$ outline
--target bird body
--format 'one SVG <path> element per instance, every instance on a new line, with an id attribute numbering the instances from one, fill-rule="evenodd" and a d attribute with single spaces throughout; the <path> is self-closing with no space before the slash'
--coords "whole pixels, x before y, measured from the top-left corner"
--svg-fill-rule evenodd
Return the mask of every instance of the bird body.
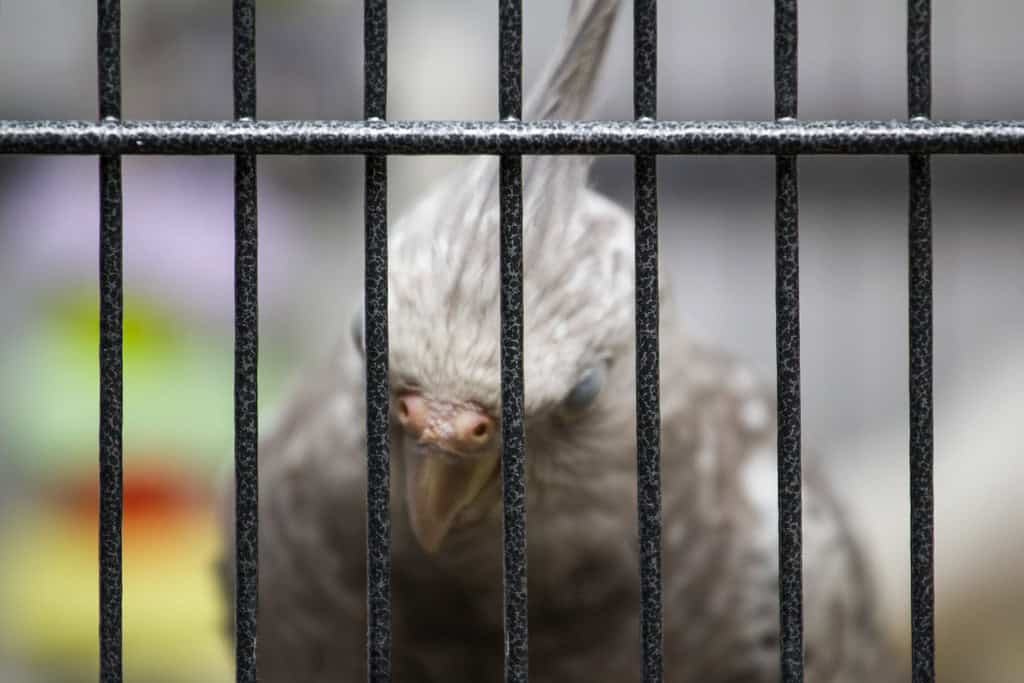
<path id="1" fill-rule="evenodd" d="M 773 402 L 755 386 L 751 373 L 726 356 L 694 345 L 682 353 L 664 353 L 662 383 L 675 389 L 662 393 L 663 550 L 665 681 L 778 681 L 777 534 Z M 261 566 L 259 665 L 263 681 L 314 681 L 365 678 L 365 470 L 362 425 L 362 367 L 344 345 L 308 379 L 273 436 L 262 445 Z M 636 523 L 635 450 L 581 449 L 550 469 L 545 467 L 547 439 L 527 426 L 530 474 L 527 497 L 531 681 L 638 681 L 640 663 L 638 549 Z M 418 546 L 408 519 L 401 472 L 394 473 L 392 494 L 394 677 L 396 681 L 500 681 L 503 655 L 500 503 L 478 525 L 450 537 L 441 554 L 429 555 Z M 871 674 L 883 665 L 870 588 L 837 506 L 809 468 L 804 490 L 805 621 L 808 680 L 840 683 L 879 679 Z M 621 419 L 604 421 L 609 434 L 594 434 L 595 441 L 632 434 L 633 414 L 627 410 Z"/>
<path id="2" fill-rule="evenodd" d="M 538 683 L 640 680 L 639 580 L 634 395 L 633 220 L 630 214 L 586 186 L 587 161 L 577 158 L 528 158 L 524 178 L 524 347 L 530 679 Z M 389 255 L 389 355 L 392 397 L 391 431 L 392 603 L 394 680 L 411 683 L 501 681 L 503 656 L 500 438 L 497 160 L 479 158 L 442 183 L 396 224 Z M 661 296 L 662 550 L 665 680 L 671 683 L 768 683 L 778 680 L 778 577 L 774 402 L 733 358 L 688 340 L 665 289 Z M 346 339 L 304 379 L 261 448 L 259 670 L 265 682 L 358 680 L 366 677 L 366 491 L 364 373 L 361 354 Z M 881 654 L 868 580 L 834 497 L 807 466 L 804 494 L 806 668 L 809 682 L 877 681 Z M 583 114 L 619 3 L 614 0 L 573 1 L 566 41 L 528 110 L 532 118 L 577 118 Z"/>

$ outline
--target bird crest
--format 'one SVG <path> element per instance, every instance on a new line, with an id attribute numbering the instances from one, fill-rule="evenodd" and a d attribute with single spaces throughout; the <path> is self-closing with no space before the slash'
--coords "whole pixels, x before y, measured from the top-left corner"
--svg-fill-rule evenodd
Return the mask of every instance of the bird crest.
<path id="1" fill-rule="evenodd" d="M 500 301 L 499 252 L 498 158 L 481 156 L 440 183 L 396 223 L 390 259 L 391 366 L 395 382 L 430 386 L 493 407 L 499 405 L 498 374 L 500 351 L 499 319 Z M 525 365 L 527 409 L 559 399 L 581 369 L 580 363 L 592 363 L 597 355 L 611 354 L 632 321 L 632 220 L 621 208 L 591 191 L 586 185 L 589 157 L 540 156 L 524 159 L 523 200 Z M 619 7 L 619 0 L 574 0 L 559 48 L 527 101 L 524 120 L 577 120 L 586 114 Z"/>

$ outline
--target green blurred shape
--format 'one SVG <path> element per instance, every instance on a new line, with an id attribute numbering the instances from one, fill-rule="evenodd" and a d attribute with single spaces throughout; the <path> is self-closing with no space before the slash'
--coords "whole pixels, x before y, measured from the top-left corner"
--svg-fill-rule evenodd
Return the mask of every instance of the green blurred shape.
<path id="1" fill-rule="evenodd" d="M 124 310 L 124 452 L 140 451 L 171 453 L 211 467 L 230 462 L 233 440 L 233 328 L 228 320 L 220 332 L 184 319 L 151 301 L 126 296 Z M 0 415 L 14 459 L 33 472 L 71 464 L 85 452 L 95 452 L 99 421 L 98 308 L 94 294 L 70 293 L 45 303 L 41 316 L 10 338 L 0 365 L 4 365 L 3 404 Z M 260 368 L 260 404 L 273 401 L 284 379 L 282 355 L 265 335 L 261 339 Z"/>

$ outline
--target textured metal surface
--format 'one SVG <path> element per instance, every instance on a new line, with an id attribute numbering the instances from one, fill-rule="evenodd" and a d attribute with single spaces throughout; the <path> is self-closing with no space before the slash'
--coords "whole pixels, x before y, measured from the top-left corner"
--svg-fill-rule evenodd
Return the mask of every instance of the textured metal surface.
<path id="1" fill-rule="evenodd" d="M 526 551 L 525 473 L 525 446 L 523 417 L 522 226 L 521 157 L 502 157 L 500 164 L 501 194 L 501 323 L 502 463 L 504 560 L 505 681 L 518 683 L 528 681 L 527 560 Z"/>
<path id="2" fill-rule="evenodd" d="M 912 679 L 914 683 L 933 683 L 935 679 L 934 603 L 933 400 L 932 285 L 932 222 L 930 158 L 924 155 L 914 155 L 909 158 L 909 332 L 910 458 Z M 908 0 L 907 69 L 908 114 L 912 118 L 928 119 L 931 113 L 931 9 L 929 0 Z"/>
<path id="3" fill-rule="evenodd" d="M 774 13 L 774 79 L 775 119 L 796 118 L 798 110 L 798 13 L 796 0 L 775 0 Z"/>
<path id="4" fill-rule="evenodd" d="M 638 119 L 656 119 L 657 112 L 657 0 L 634 0 L 633 35 L 633 83 L 634 117 Z"/>
<path id="5" fill-rule="evenodd" d="M 388 321 L 387 255 L 388 235 L 387 208 L 387 158 L 383 156 L 367 156 L 365 160 L 364 221 L 365 239 L 364 294 L 367 454 L 367 679 L 373 683 L 388 683 L 391 679 L 391 557 L 389 431 Z M 387 0 L 366 0 L 364 7 L 364 114 L 367 119 L 386 117 L 387 85 Z"/>
<path id="6" fill-rule="evenodd" d="M 908 0 L 907 48 L 908 108 L 910 117 L 930 117 L 931 103 L 931 0 Z"/>
<path id="7" fill-rule="evenodd" d="M 120 0 L 97 0 L 97 52 L 99 111 L 101 119 L 109 117 L 119 119 L 121 115 L 121 42 L 120 38 L 121 24 Z"/>
<path id="8" fill-rule="evenodd" d="M 235 377 L 234 381 L 236 532 L 236 680 L 240 683 L 255 683 L 257 679 L 256 663 L 258 590 L 258 491 L 257 450 L 258 438 L 257 405 L 258 319 L 257 292 L 257 181 L 255 156 L 246 153 L 235 158 Z M 234 52 L 233 77 L 236 118 L 251 119 L 256 116 L 255 29 L 255 0 L 235 0 L 233 15 Z"/>
<path id="9" fill-rule="evenodd" d="M 505 655 L 504 680 L 508 683 L 525 683 L 528 679 L 528 610 L 527 587 L 525 447 L 523 414 L 524 394 L 523 353 L 523 229 L 522 161 L 518 154 L 501 157 L 499 174 L 500 214 L 500 236 L 501 409 L 503 516 L 504 551 L 503 556 Z M 499 0 L 499 116 L 503 119 L 521 119 L 522 113 L 522 0 Z"/>
<path id="10" fill-rule="evenodd" d="M 641 602 L 641 648 L 642 680 L 646 683 L 661 683 L 663 676 L 663 647 L 662 624 L 660 436 L 659 377 L 658 193 L 657 182 L 657 158 L 652 155 L 638 155 L 635 160 L 635 284 L 637 477 Z M 636 0 L 634 4 L 634 115 L 639 120 L 655 120 L 657 113 L 657 0 Z"/>
<path id="11" fill-rule="evenodd" d="M 99 161 L 100 216 L 99 221 L 99 323 L 100 327 L 99 358 L 100 381 L 99 404 L 99 584 L 99 626 L 100 682 L 119 683 L 122 679 L 122 535 L 123 471 L 122 431 L 123 423 L 123 324 L 122 178 L 121 159 L 117 156 L 102 156 Z M 97 4 L 97 54 L 99 117 L 115 122 L 121 115 L 120 0 L 99 0 Z"/>
<path id="12" fill-rule="evenodd" d="M 100 157 L 100 347 L 99 352 L 100 382 L 99 469 L 100 507 L 99 554 L 100 570 L 100 643 L 101 681 L 108 683 L 121 680 L 122 635 L 122 494 L 123 490 L 122 429 L 123 420 L 122 363 L 122 233 L 121 162 L 119 157 Z"/>
<path id="13" fill-rule="evenodd" d="M 499 118 L 503 120 L 508 119 L 518 120 L 522 118 L 522 15 L 522 0 L 499 0 L 499 68 L 498 72 L 499 84 Z"/>
<path id="14" fill-rule="evenodd" d="M 236 119 L 254 119 L 256 115 L 256 78 L 255 55 L 255 0 L 233 0 L 233 75 L 234 115 Z"/>
<path id="15" fill-rule="evenodd" d="M 646 122 L 602 121 L 575 122 L 565 121 L 503 122 L 416 121 L 396 122 L 352 121 L 267 121 L 245 122 L 194 121 L 99 123 L 76 121 L 0 121 L 0 154 L 155 154 L 194 155 L 233 154 L 315 155 L 322 154 L 468 155 L 481 154 L 681 155 L 912 154 L 1024 154 L 1024 121 L 810 121 L 795 123 L 768 121 L 670 121 Z"/>
<path id="16" fill-rule="evenodd" d="M 798 227 L 798 196 L 797 159 L 791 156 L 782 156 L 776 160 L 776 342 L 777 364 L 778 428 L 777 444 L 778 464 L 780 626 L 780 647 L 782 680 L 786 683 L 803 681 L 802 566 L 801 431 Z"/>
<path id="17" fill-rule="evenodd" d="M 777 436 L 780 629 L 780 669 L 782 683 L 799 683 L 803 681 L 804 657 L 803 629 L 801 423 L 799 292 L 799 228 L 798 159 L 791 154 L 776 158 L 775 238 L 776 244 L 776 328 L 778 432 Z M 774 67 L 775 115 L 785 125 L 798 117 L 798 17 L 797 0 L 775 0 Z"/>
<path id="18" fill-rule="evenodd" d="M 913 683 L 934 682 L 934 512 L 933 487 L 932 312 L 932 283 L 930 161 L 928 156 L 912 156 L 909 163 L 910 187 L 909 225 L 910 423 L 911 572 L 911 603 Z"/>

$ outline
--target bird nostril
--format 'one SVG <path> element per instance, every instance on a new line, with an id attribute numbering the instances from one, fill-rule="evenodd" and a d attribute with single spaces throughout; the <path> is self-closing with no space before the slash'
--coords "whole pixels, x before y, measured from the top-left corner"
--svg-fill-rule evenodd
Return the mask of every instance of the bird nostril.
<path id="1" fill-rule="evenodd" d="M 488 436 L 490 431 L 489 427 L 486 422 L 481 421 L 477 425 L 472 432 L 473 436 L 480 440 Z"/>
<path id="2" fill-rule="evenodd" d="M 398 402 L 398 409 L 400 420 L 404 423 L 408 422 L 410 415 L 410 410 L 406 400 L 404 398 L 400 398 Z"/>

